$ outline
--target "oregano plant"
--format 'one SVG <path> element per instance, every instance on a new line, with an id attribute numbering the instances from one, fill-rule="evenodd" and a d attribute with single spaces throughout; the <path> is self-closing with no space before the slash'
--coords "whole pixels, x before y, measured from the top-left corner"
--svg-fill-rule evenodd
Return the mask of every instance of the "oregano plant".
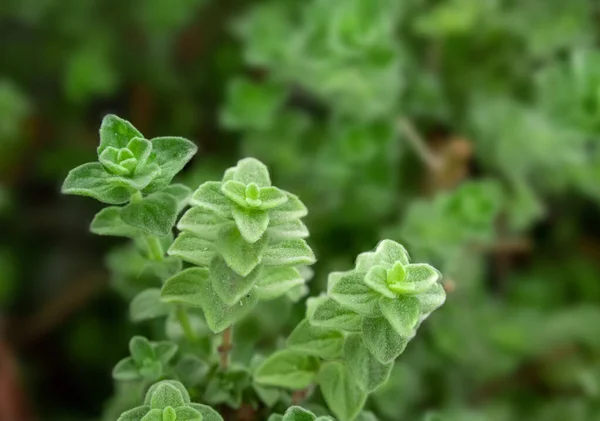
<path id="1" fill-rule="evenodd" d="M 97 162 L 83 164 L 70 172 L 63 185 L 63 193 L 91 197 L 109 205 L 98 212 L 89 229 L 96 234 L 131 238 L 133 251 L 111 259 L 111 266 L 136 266 L 138 275 L 152 274 L 158 283 L 137 293 L 130 302 L 130 317 L 133 322 L 160 321 L 164 333 L 152 338 L 134 335 L 129 344 L 130 354 L 117 363 L 112 374 L 119 388 L 134 390 L 134 401 L 116 421 L 216 421 L 226 419 L 242 419 L 279 421 L 374 420 L 375 416 L 364 409 L 370 394 L 387 382 L 396 359 L 401 355 L 423 321 L 446 300 L 440 272 L 428 264 L 411 262 L 406 248 L 392 240 L 382 240 L 374 250 L 358 254 L 353 270 L 329 273 L 327 291 L 306 301 L 305 316 L 289 334 L 264 357 L 258 351 L 250 361 L 233 359 L 234 326 L 243 322 L 260 304 L 278 299 L 297 301 L 309 292 L 307 285 L 316 256 L 306 240 L 310 232 L 302 220 L 309 212 L 298 196 L 274 185 L 266 165 L 254 158 L 243 158 L 225 172 L 220 181 L 205 181 L 194 191 L 182 184 L 171 183 L 196 152 L 194 143 L 179 137 L 145 138 L 130 122 L 110 114 L 101 123 Z M 448 208 L 476 207 L 480 204 L 449 202 Z M 319 407 L 318 387 L 325 407 Z"/>

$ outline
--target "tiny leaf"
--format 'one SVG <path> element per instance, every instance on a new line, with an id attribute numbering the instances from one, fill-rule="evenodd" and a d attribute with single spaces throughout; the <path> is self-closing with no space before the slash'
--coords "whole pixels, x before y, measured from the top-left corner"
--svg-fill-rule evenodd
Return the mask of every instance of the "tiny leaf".
<path id="1" fill-rule="evenodd" d="M 98 154 L 101 154 L 106 148 L 111 147 L 118 149 L 125 148 L 130 141 L 134 138 L 143 138 L 143 136 L 130 122 L 115 115 L 109 114 L 104 117 L 99 131 L 100 137 L 100 144 L 98 148 Z"/>

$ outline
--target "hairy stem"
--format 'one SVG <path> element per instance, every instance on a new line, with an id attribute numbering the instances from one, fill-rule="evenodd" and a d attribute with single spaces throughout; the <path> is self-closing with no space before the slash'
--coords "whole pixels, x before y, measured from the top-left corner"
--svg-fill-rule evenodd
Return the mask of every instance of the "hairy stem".
<path id="1" fill-rule="evenodd" d="M 229 363 L 229 355 L 232 348 L 232 344 L 233 324 L 223 331 L 222 338 L 222 342 L 218 349 L 220 356 L 220 366 L 223 371 L 227 370 Z"/>
<path id="2" fill-rule="evenodd" d="M 188 342 L 192 343 L 196 341 L 197 337 L 193 329 L 186 309 L 182 306 L 178 306 L 176 312 L 177 317 L 180 324 L 183 330 L 185 336 Z"/>

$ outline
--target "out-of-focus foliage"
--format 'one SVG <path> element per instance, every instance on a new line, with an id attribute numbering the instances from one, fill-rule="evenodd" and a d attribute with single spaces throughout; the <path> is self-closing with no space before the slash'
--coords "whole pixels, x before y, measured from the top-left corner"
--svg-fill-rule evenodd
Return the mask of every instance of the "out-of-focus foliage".
<path id="1" fill-rule="evenodd" d="M 427 320 L 394 366 L 388 383 L 371 395 L 366 405 L 382 420 L 421 419 L 426 407 L 448 421 L 564 421 L 589 421 L 600 417 L 600 309 L 600 216 L 600 8 L 595 0 L 547 1 L 477 0 L 243 0 L 229 1 L 7 0 L 0 3 L 0 303 L 7 322 L 7 343 L 20 357 L 25 393 L 40 419 L 115 420 L 123 409 L 139 406 L 143 390 L 109 383 L 110 368 L 126 355 L 132 331 L 126 301 L 148 288 L 160 288 L 160 281 L 144 272 L 142 256 L 119 241 L 86 235 L 86 227 L 99 208 L 93 201 L 59 198 L 58 188 L 70 168 L 96 159 L 97 128 L 103 116 L 113 112 L 128 119 L 149 138 L 166 133 L 193 139 L 201 151 L 178 181 L 192 188 L 221 175 L 231 162 L 251 155 L 268 164 L 279 187 L 296 193 L 311 211 L 306 221 L 317 260 L 310 287 L 313 297 L 326 290 L 326 273 L 351 269 L 354 256 L 386 236 L 406 245 L 414 261 L 428 262 L 442 270 L 447 302 Z M 304 305 L 286 299 L 261 303 L 235 331 L 233 360 L 249 362 L 256 347 L 268 356 L 304 315 Z M 291 404 L 288 396 L 269 396 L 269 391 L 257 390 L 261 402 L 275 400 L 280 414 Z M 192 379 L 206 368 L 188 359 L 179 369 Z M 159 341 L 162 327 L 149 320 L 140 333 Z M 437 159 L 432 167 L 415 148 L 419 139 Z M 318 417 L 323 399 L 317 392 L 306 406 Z M 194 329 L 206 333 L 208 329 L 199 313 L 190 315 Z M 166 339 L 175 340 L 183 334 L 173 322 Z"/>

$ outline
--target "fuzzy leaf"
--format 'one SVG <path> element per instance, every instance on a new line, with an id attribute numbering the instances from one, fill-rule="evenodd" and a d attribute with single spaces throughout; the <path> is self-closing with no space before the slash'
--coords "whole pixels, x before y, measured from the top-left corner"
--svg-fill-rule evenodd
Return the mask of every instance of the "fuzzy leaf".
<path id="1" fill-rule="evenodd" d="M 167 365 L 172 359 L 178 351 L 178 345 L 172 342 L 166 341 L 161 341 L 153 345 L 155 352 L 157 360 L 161 362 L 163 365 Z"/>
<path id="2" fill-rule="evenodd" d="M 252 183 L 254 183 L 260 187 L 267 187 L 271 185 L 271 181 L 267 167 L 260 161 L 254 158 L 244 158 L 238 162 L 232 180 L 240 182 L 245 185 Z"/>
<path id="3" fill-rule="evenodd" d="M 216 241 L 220 230 L 223 226 L 234 224 L 231 220 L 222 217 L 215 213 L 199 207 L 194 207 L 190 209 L 182 216 L 177 225 L 179 230 L 189 232 L 202 239 L 210 241 Z"/>
<path id="4" fill-rule="evenodd" d="M 364 279 L 365 284 L 373 290 L 380 294 L 384 296 L 392 299 L 396 297 L 395 293 L 389 289 L 387 281 L 387 271 L 384 267 L 379 265 L 375 265 L 368 271 Z"/>
<path id="5" fill-rule="evenodd" d="M 223 421 L 223 419 L 219 413 L 212 408 L 206 405 L 194 403 L 191 403 L 187 405 L 202 414 L 202 421 Z"/>
<path id="6" fill-rule="evenodd" d="M 364 392 L 371 393 L 380 386 L 387 382 L 393 367 L 393 362 L 386 364 L 380 363 L 369 351 L 364 344 L 360 334 L 352 334 L 347 337 L 344 346 L 344 358 L 350 375 Z"/>
<path id="7" fill-rule="evenodd" d="M 137 364 L 143 364 L 147 360 L 154 360 L 156 356 L 155 352 L 150 342 L 145 338 L 141 336 L 134 336 L 129 343 L 129 347 L 131 355 Z"/>
<path id="8" fill-rule="evenodd" d="M 266 231 L 269 224 L 269 217 L 267 212 L 265 211 L 251 209 L 247 209 L 240 207 L 234 207 L 232 210 L 233 217 L 240 232 L 245 240 L 250 243 L 255 243 L 261 238 Z"/>
<path id="9" fill-rule="evenodd" d="M 106 207 L 96 214 L 90 226 L 90 231 L 96 235 L 119 236 L 133 238 L 141 235 L 141 231 L 138 229 L 124 222 L 121 218 L 122 207 Z"/>
<path id="10" fill-rule="evenodd" d="M 182 232 L 175 240 L 168 250 L 168 254 L 179 258 L 187 262 L 200 266 L 209 266 L 215 254 L 215 248 L 213 243 L 186 232 Z"/>
<path id="11" fill-rule="evenodd" d="M 215 334 L 221 332 L 247 315 L 255 306 L 258 302 L 255 292 L 251 291 L 241 298 L 240 300 L 229 306 L 215 293 L 208 280 L 203 291 L 202 306 L 208 326 Z"/>
<path id="12" fill-rule="evenodd" d="M 177 213 L 181 212 L 187 205 L 189 201 L 192 191 L 190 188 L 182 184 L 172 184 L 162 190 L 161 193 L 165 193 L 171 196 L 176 200 L 177 206 Z"/>
<path id="13" fill-rule="evenodd" d="M 263 385 L 281 387 L 294 390 L 302 389 L 312 384 L 319 370 L 319 360 L 314 357 L 297 353 L 289 350 L 282 350 L 273 354 L 260 365 L 255 372 L 254 377 L 256 382 Z"/>
<path id="14" fill-rule="evenodd" d="M 133 138 L 143 138 L 144 136 L 128 121 L 111 114 L 104 116 L 99 132 L 100 136 L 100 144 L 98 148 L 98 152 L 99 156 L 108 146 L 117 149 L 125 148 Z"/>
<path id="15" fill-rule="evenodd" d="M 175 175 L 181 171 L 181 170 L 194 155 L 197 151 L 197 146 L 188 140 L 180 137 L 158 137 L 151 139 L 152 150 L 156 157 L 155 162 L 160 168 L 161 172 L 150 184 L 144 191 L 149 193 L 160 190 L 168 186 Z"/>
<path id="16" fill-rule="evenodd" d="M 231 269 L 221 257 L 217 256 L 213 260 L 210 267 L 210 276 L 212 287 L 215 292 L 226 305 L 232 305 L 242 299 L 254 286 L 260 274 L 260 267 L 257 267 L 245 277 L 241 276 Z"/>
<path id="17" fill-rule="evenodd" d="M 390 284 L 389 288 L 393 291 L 399 294 L 414 294 L 423 292 L 429 289 L 440 279 L 441 275 L 435 268 L 427 264 L 410 264 L 405 266 L 405 278 L 400 282 Z"/>
<path id="18" fill-rule="evenodd" d="M 163 389 L 164 392 L 164 386 L 169 386 L 170 390 L 165 393 L 161 393 L 159 394 L 173 396 L 178 399 L 179 399 L 176 394 L 172 389 L 178 391 L 184 403 L 177 405 L 166 404 L 169 406 L 175 406 L 186 405 L 190 403 L 190 399 L 189 394 L 186 388 L 179 381 L 171 380 L 164 380 L 154 384 L 147 390 L 144 402 L 145 405 L 151 405 L 152 402 L 159 389 Z M 160 399 L 159 395 L 157 399 Z"/>
<path id="19" fill-rule="evenodd" d="M 142 419 L 151 409 L 149 406 L 142 406 L 123 412 L 119 417 L 117 421 L 141 421 Z"/>
<path id="20" fill-rule="evenodd" d="M 225 227 L 220 231 L 217 245 L 220 252 L 229 267 L 242 276 L 247 276 L 261 261 L 263 251 L 267 245 L 267 238 L 264 237 L 254 243 L 249 243 L 245 241 L 237 227 Z"/>
<path id="21" fill-rule="evenodd" d="M 271 300 L 279 297 L 285 294 L 298 285 L 303 285 L 305 281 L 304 279 L 297 269 L 292 267 L 263 267 L 258 277 L 258 281 L 256 284 L 256 291 L 257 295 L 260 300 Z"/>
<path id="22" fill-rule="evenodd" d="M 126 357 L 120 361 L 116 364 L 113 370 L 112 375 L 115 380 L 122 381 L 131 381 L 140 379 L 142 377 L 139 371 L 138 367 L 136 363 L 132 357 Z"/>
<path id="23" fill-rule="evenodd" d="M 238 181 L 231 180 L 229 181 L 223 182 L 220 188 L 222 194 L 234 202 L 238 205 L 242 207 L 247 207 L 248 205 L 245 197 L 246 185 Z"/>
<path id="24" fill-rule="evenodd" d="M 420 305 L 420 310 L 422 314 L 428 314 L 435 310 L 444 304 L 446 297 L 446 293 L 442 285 L 436 282 L 435 284 L 431 286 L 428 290 L 416 296 L 419 301 Z"/>
<path id="25" fill-rule="evenodd" d="M 187 402 L 179 388 L 167 382 L 161 382 L 149 390 L 150 398 L 150 405 L 152 409 L 164 409 L 168 406 L 176 408 L 184 405 L 189 402 L 189 396 Z"/>
<path id="26" fill-rule="evenodd" d="M 151 142 L 147 140 L 142 137 L 135 137 L 130 140 L 126 147 L 132 154 L 135 158 L 137 162 L 138 167 L 142 167 L 146 165 L 147 162 L 150 157 L 152 150 L 152 146 Z"/>
<path id="27" fill-rule="evenodd" d="M 328 406 L 335 416 L 341 421 L 349 421 L 356 417 L 363 407 L 367 398 L 367 394 L 360 389 L 348 372 L 346 365 L 340 362 L 330 362 L 322 366 L 318 376 L 318 382 L 324 398 Z"/>
<path id="28" fill-rule="evenodd" d="M 202 268 L 189 268 L 166 280 L 161 291 L 161 296 L 164 302 L 184 304 L 196 307 L 202 307 L 203 299 L 203 294 L 208 283 L 209 273 L 208 269 Z"/>
<path id="29" fill-rule="evenodd" d="M 370 317 L 364 317 L 362 328 L 363 334 L 363 340 L 367 348 L 380 363 L 387 364 L 395 360 L 404 350 L 408 342 L 411 338 L 398 335 L 387 320 L 383 317 L 372 318 Z"/>
<path id="30" fill-rule="evenodd" d="M 142 419 L 141 421 L 164 421 L 163 416 L 163 410 L 161 409 L 151 409 Z"/>
<path id="31" fill-rule="evenodd" d="M 261 204 L 257 207 L 262 210 L 266 210 L 274 208 L 283 204 L 289 200 L 285 192 L 275 187 L 270 186 L 260 188 L 260 198 Z"/>
<path id="32" fill-rule="evenodd" d="M 137 322 L 167 316 L 171 310 L 171 306 L 161 300 L 161 291 L 157 288 L 150 288 L 141 292 L 131 301 L 129 309 L 130 319 L 135 322 Z"/>
<path id="33" fill-rule="evenodd" d="M 414 330 L 419 320 L 420 310 L 419 300 L 417 298 L 408 296 L 400 296 L 393 298 L 381 297 L 379 303 L 383 315 L 388 321 L 393 328 L 400 336 L 409 337 L 414 335 Z"/>
<path id="34" fill-rule="evenodd" d="M 81 165 L 70 171 L 62 186 L 62 193 L 65 194 L 87 196 L 95 199 L 104 203 L 116 205 L 125 203 L 130 199 L 131 193 L 126 187 L 114 183 L 115 177 L 105 171 L 101 164 L 95 162 Z"/>
<path id="35" fill-rule="evenodd" d="M 176 418 L 173 418 L 173 421 L 203 421 L 203 417 L 201 413 L 193 408 L 189 406 L 183 406 L 181 407 L 175 408 L 175 412 Z M 164 418 L 163 414 L 163 421 L 165 421 Z"/>
<path id="36" fill-rule="evenodd" d="M 302 239 L 308 237 L 309 233 L 307 227 L 298 219 L 292 219 L 290 220 L 278 221 L 278 222 L 270 224 L 267 230 L 269 237 L 272 242 L 295 239 Z"/>
<path id="37" fill-rule="evenodd" d="M 326 298 L 316 304 L 315 308 L 310 318 L 311 325 L 329 328 L 334 328 L 354 332 L 361 331 L 362 316 L 351 310 L 342 306 L 334 300 L 330 298 Z"/>
<path id="38" fill-rule="evenodd" d="M 342 353 L 342 349 L 344 341 L 344 336 L 341 332 L 336 330 L 313 326 L 305 319 L 299 323 L 289 336 L 286 343 L 288 348 L 295 351 L 324 359 L 332 359 L 339 358 Z"/>
<path id="39" fill-rule="evenodd" d="M 315 263 L 316 259 L 311 249 L 305 241 L 301 239 L 289 240 L 271 245 L 265 250 L 262 260 L 263 263 L 268 266 L 280 266 L 287 265 L 291 266 L 300 265 L 309 265 Z"/>
<path id="40" fill-rule="evenodd" d="M 221 189 L 222 182 L 210 182 L 210 181 L 201 185 L 193 194 L 190 200 L 190 204 L 193 206 L 197 206 L 215 213 L 224 218 L 231 218 L 231 203 L 227 197 L 222 194 Z"/>
<path id="41" fill-rule="evenodd" d="M 403 246 L 391 240 L 386 239 L 381 241 L 377 246 L 375 252 L 368 252 L 359 254 L 356 260 L 356 271 L 367 272 L 373 265 L 381 265 L 389 269 L 394 263 L 399 262 L 403 265 L 407 265 L 409 262 L 409 254 Z"/>
<path id="42" fill-rule="evenodd" d="M 333 283 L 329 292 L 330 297 L 344 307 L 369 317 L 374 317 L 380 314 L 378 303 L 380 295 L 364 284 L 363 275 L 356 272 L 350 272 L 343 275 Z"/>
<path id="43" fill-rule="evenodd" d="M 312 412 L 299 406 L 292 406 L 288 408 L 283 416 L 282 421 L 313 421 L 317 418 Z"/>
<path id="44" fill-rule="evenodd" d="M 170 194 L 160 193 L 155 193 L 135 202 L 131 202 L 122 209 L 121 216 L 122 220 L 126 223 L 142 230 L 147 233 L 159 236 L 165 236 L 169 234 L 176 222 L 178 207 L 177 201 Z"/>
<path id="45" fill-rule="evenodd" d="M 297 196 L 292 194 L 288 192 L 284 192 L 288 199 L 285 203 L 281 205 L 269 210 L 270 220 L 274 222 L 279 221 L 286 221 L 292 219 L 298 219 L 303 217 L 307 215 L 308 211 L 306 207 L 300 200 Z"/>

